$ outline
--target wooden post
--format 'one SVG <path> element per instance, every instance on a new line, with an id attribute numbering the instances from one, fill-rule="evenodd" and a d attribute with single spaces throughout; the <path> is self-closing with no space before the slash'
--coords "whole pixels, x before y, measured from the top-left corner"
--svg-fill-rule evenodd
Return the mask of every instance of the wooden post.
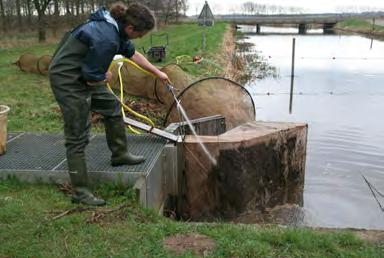
<path id="1" fill-rule="evenodd" d="M 206 47 L 206 35 L 204 31 L 202 34 L 202 50 L 205 51 Z"/>
<path id="2" fill-rule="evenodd" d="M 372 25 L 372 31 L 374 31 L 375 27 L 375 18 L 373 18 Z"/>
<path id="3" fill-rule="evenodd" d="M 292 111 L 293 93 L 294 80 L 295 66 L 295 44 L 296 40 L 297 39 L 293 38 L 292 45 L 292 57 L 291 74 L 291 78 L 290 95 L 289 112 L 291 115 Z"/>
<path id="4" fill-rule="evenodd" d="M 373 36 L 373 32 L 375 28 L 375 18 L 373 18 L 372 23 L 372 34 L 370 48 L 371 50 L 373 47 L 373 43 L 374 39 Z"/>

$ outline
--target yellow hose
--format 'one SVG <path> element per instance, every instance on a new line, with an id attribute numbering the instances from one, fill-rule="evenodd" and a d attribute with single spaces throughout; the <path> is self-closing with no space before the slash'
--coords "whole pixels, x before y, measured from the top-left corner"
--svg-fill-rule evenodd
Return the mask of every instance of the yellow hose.
<path id="1" fill-rule="evenodd" d="M 151 76 L 156 77 L 156 75 L 151 72 L 148 71 L 144 69 L 137 64 L 131 60 L 127 58 L 121 58 L 119 59 L 113 60 L 110 66 L 109 70 L 111 70 L 114 66 L 115 65 L 120 62 L 124 62 L 129 64 L 142 72 L 146 74 Z"/>
<path id="2" fill-rule="evenodd" d="M 123 82 L 121 72 L 122 64 L 118 69 L 118 74 L 120 86 L 120 102 L 122 106 L 122 114 L 125 119 L 126 117 L 124 110 L 125 110 L 129 112 L 135 116 L 145 121 L 151 125 L 153 127 L 155 126 L 154 122 L 149 118 L 141 114 L 140 114 L 132 109 L 124 103 L 124 95 Z M 110 64 L 109 71 L 117 64 L 123 62 L 127 63 L 132 66 L 144 73 L 151 76 L 156 77 L 154 74 L 144 69 L 131 60 L 127 58 L 123 58 L 115 60 Z M 140 134 L 140 132 L 130 126 L 127 127 L 135 134 Z M 114 93 L 109 83 L 107 83 L 107 86 L 113 95 Z"/>

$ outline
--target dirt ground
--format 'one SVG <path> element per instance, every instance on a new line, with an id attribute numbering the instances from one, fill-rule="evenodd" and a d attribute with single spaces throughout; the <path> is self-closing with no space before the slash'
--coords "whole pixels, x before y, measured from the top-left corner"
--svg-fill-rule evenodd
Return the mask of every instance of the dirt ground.
<path id="1" fill-rule="evenodd" d="M 179 234 L 173 235 L 168 237 L 163 240 L 163 244 L 166 249 L 178 255 L 180 255 L 187 251 L 192 251 L 195 255 L 200 256 L 204 256 L 210 251 L 214 249 L 215 245 L 215 241 L 208 237 L 204 235 L 193 233 L 188 234 Z"/>
<path id="2" fill-rule="evenodd" d="M 236 43 L 235 32 L 236 34 L 235 28 L 231 26 L 228 26 L 224 35 L 223 42 L 221 46 L 221 54 L 216 58 L 220 59 L 217 61 L 225 68 L 223 73 L 221 76 L 237 81 L 241 76 L 242 69 L 244 64 L 242 60 L 235 55 Z"/>

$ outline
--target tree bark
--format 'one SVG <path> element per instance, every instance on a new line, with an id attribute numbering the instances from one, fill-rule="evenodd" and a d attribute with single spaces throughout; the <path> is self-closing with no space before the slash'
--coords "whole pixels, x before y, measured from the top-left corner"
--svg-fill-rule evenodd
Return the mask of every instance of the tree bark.
<path id="1" fill-rule="evenodd" d="M 70 5 L 69 4 L 69 0 L 65 0 L 65 4 L 66 14 L 67 15 L 71 14 Z"/>
<path id="2" fill-rule="evenodd" d="M 31 0 L 27 0 L 26 3 L 27 16 L 28 23 L 31 27 L 32 21 L 32 15 L 31 4 Z"/>
<path id="3" fill-rule="evenodd" d="M 169 19 L 171 15 L 172 4 L 172 0 L 169 0 L 168 3 L 166 10 L 164 23 L 167 24 L 168 24 Z"/>
<path id="4" fill-rule="evenodd" d="M 20 0 L 16 0 L 16 7 L 17 19 L 17 23 L 18 29 L 21 33 L 23 30 L 22 20 L 21 11 L 21 5 Z"/>
<path id="5" fill-rule="evenodd" d="M 4 0 L 0 0 L 0 11 L 2 23 L 2 30 L 5 32 L 7 32 L 7 24 L 5 12 L 3 1 Z"/>
<path id="6" fill-rule="evenodd" d="M 175 6 L 176 10 L 175 11 L 176 19 L 176 23 L 180 22 L 179 21 L 179 0 L 175 0 Z"/>
<path id="7" fill-rule="evenodd" d="M 59 18 L 60 14 L 59 5 L 59 0 L 54 0 L 54 7 L 53 24 L 52 29 L 53 37 L 56 38 L 57 38 L 57 32 L 59 24 Z"/>
<path id="8" fill-rule="evenodd" d="M 33 0 L 35 8 L 37 12 L 38 16 L 38 38 L 39 42 L 45 42 L 46 40 L 46 21 L 45 12 L 51 0 Z"/>

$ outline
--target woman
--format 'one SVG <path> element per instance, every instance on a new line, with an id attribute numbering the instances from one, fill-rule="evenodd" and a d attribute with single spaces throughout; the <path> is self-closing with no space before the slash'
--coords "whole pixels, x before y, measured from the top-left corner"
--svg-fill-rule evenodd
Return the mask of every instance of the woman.
<path id="1" fill-rule="evenodd" d="M 66 152 L 69 173 L 74 192 L 72 198 L 72 202 L 97 206 L 106 204 L 104 200 L 94 196 L 88 188 L 88 176 L 84 150 L 89 141 L 90 119 L 90 110 L 104 115 L 105 132 L 108 146 L 112 153 L 111 162 L 113 166 L 138 164 L 146 159 L 142 156 L 138 156 L 127 152 L 127 142 L 120 104 L 105 86 L 112 76 L 107 70 L 115 55 L 120 54 L 132 60 L 145 69 L 153 73 L 165 81 L 169 81 L 168 76 L 153 65 L 142 55 L 136 51 L 130 39 L 140 38 L 153 29 L 155 25 L 155 19 L 151 11 L 146 7 L 136 3 L 127 7 L 121 3 L 116 3 L 111 6 L 110 11 L 101 8 L 91 15 L 88 21 L 74 29 L 64 37 L 55 53 L 49 70 L 49 74 L 52 90 L 63 114 Z"/>

